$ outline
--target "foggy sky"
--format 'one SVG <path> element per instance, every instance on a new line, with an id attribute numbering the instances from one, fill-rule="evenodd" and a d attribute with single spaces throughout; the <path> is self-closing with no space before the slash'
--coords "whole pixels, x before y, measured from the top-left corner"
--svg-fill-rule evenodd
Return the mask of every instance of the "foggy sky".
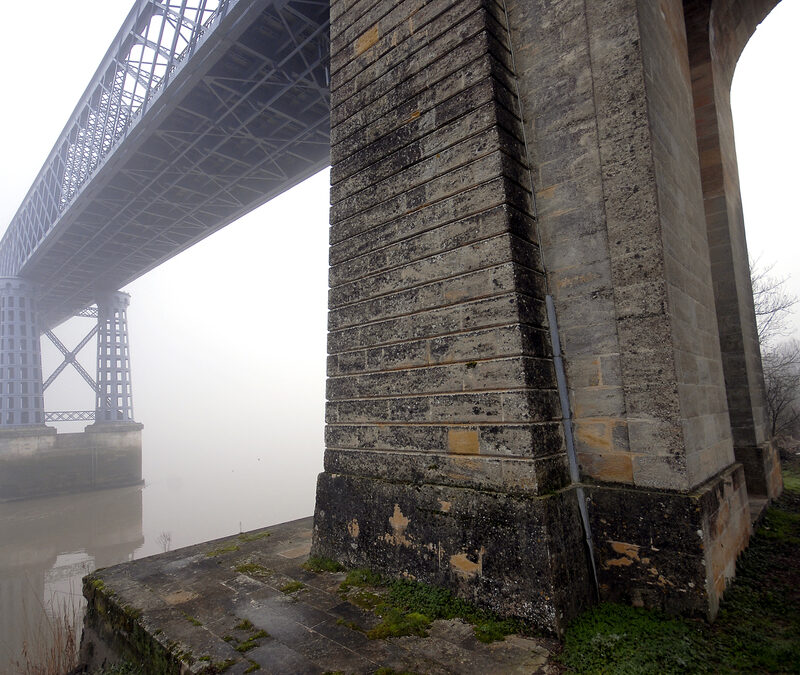
<path id="1" fill-rule="evenodd" d="M 135 418 L 145 424 L 143 470 L 155 498 L 145 510 L 145 527 L 174 531 L 173 545 L 188 543 L 203 525 L 215 536 L 251 528 L 312 513 L 314 481 L 322 466 L 327 266 L 328 172 L 324 172 L 209 238 L 124 289 L 132 294 L 129 313 Z M 34 5 L 12 4 L 6 7 L 6 29 L 0 49 L 0 62 L 5 104 L 0 110 L 3 160 L 0 170 L 0 224 L 9 223 L 131 5 L 131 0 L 106 0 L 86 6 L 56 0 L 43 0 Z M 794 200 L 800 178 L 800 141 L 796 132 L 799 57 L 796 36 L 800 23 L 800 2 L 783 2 L 756 33 L 741 59 L 734 82 L 733 100 L 750 253 L 778 262 L 777 274 L 795 273 L 800 230 Z M 45 409 L 93 409 L 93 395 L 72 372 L 45 398 Z M 58 331 L 70 349 L 92 324 L 77 322 Z M 180 503 L 187 486 L 207 500 L 198 506 Z M 91 345 L 81 361 L 90 373 L 95 371 Z M 800 295 L 800 270 L 791 281 L 794 292 Z M 50 349 L 45 375 L 58 363 Z"/>

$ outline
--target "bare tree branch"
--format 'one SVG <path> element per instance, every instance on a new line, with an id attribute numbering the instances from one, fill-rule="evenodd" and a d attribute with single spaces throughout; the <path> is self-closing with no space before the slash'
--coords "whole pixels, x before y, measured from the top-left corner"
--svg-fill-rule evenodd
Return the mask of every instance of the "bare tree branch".
<path id="1" fill-rule="evenodd" d="M 798 298 L 786 290 L 785 285 L 789 277 L 777 277 L 771 273 L 776 263 L 762 266 L 757 259 L 750 262 L 750 272 L 759 339 L 762 347 L 779 335 L 787 335 L 787 322 L 790 316 L 790 309 L 798 302 Z"/>

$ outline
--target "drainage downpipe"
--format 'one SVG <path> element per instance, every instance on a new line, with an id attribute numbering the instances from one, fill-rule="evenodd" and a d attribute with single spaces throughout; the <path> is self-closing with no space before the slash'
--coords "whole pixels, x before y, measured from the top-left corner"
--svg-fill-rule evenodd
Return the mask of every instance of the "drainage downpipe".
<path id="1" fill-rule="evenodd" d="M 590 526 L 584 490 L 580 482 L 580 475 L 574 443 L 572 423 L 565 373 L 560 347 L 560 342 L 553 298 L 549 291 L 549 284 L 539 228 L 536 201 L 536 192 L 531 171 L 528 169 L 533 220 L 537 222 L 536 235 L 541 258 L 541 264 L 547 291 L 546 298 L 546 307 L 554 356 L 554 363 L 562 412 L 564 430 L 571 481 L 576 487 L 576 492 L 593 578 L 596 597 L 600 599 L 600 592 Z M 501 0 L 505 18 L 513 73 L 522 131 L 526 160 L 530 157 L 524 119 L 522 100 L 517 73 L 510 21 L 506 0 Z"/>
<path id="2" fill-rule="evenodd" d="M 563 359 L 561 354 L 559 334 L 554 305 L 552 296 L 548 293 L 545 299 L 553 352 L 553 357 L 562 412 L 565 440 L 571 481 L 576 487 L 576 494 L 586 542 L 597 599 L 599 600 L 599 584 L 585 494 L 583 487 L 580 483 L 580 475 L 574 442 L 571 412 L 567 389 Z"/>

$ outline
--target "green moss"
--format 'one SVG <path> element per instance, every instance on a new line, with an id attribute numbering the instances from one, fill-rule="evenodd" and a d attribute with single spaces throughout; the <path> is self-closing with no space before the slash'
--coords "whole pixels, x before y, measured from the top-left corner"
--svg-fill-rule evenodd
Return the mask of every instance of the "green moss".
<path id="1" fill-rule="evenodd" d="M 258 646 L 259 643 L 249 640 L 240 643 L 234 647 L 235 650 L 242 653 L 246 652 Z"/>
<path id="2" fill-rule="evenodd" d="M 345 593 L 355 587 L 376 586 L 380 585 L 382 581 L 382 577 L 378 574 L 366 568 L 360 568 L 349 571 L 345 579 L 339 586 L 339 591 Z"/>
<path id="3" fill-rule="evenodd" d="M 188 613 L 183 613 L 184 618 L 190 623 L 195 626 L 199 626 L 197 627 L 204 625 L 199 620 L 192 616 L 187 614 Z"/>
<path id="4" fill-rule="evenodd" d="M 125 615 L 130 619 L 136 621 L 142 614 L 141 610 L 130 605 L 123 605 L 122 610 Z"/>
<path id="5" fill-rule="evenodd" d="M 234 542 L 229 544 L 225 545 L 207 552 L 205 555 L 209 558 L 216 557 L 229 553 L 234 552 L 239 550 L 239 545 Z"/>
<path id="6" fill-rule="evenodd" d="M 272 570 L 262 565 L 254 563 L 244 563 L 236 566 L 234 569 L 239 573 L 254 577 L 265 577 L 272 574 Z"/>
<path id="7" fill-rule="evenodd" d="M 92 675 L 144 675 L 141 667 L 128 661 L 111 665 L 107 665 L 99 669 L 92 671 Z"/>
<path id="8" fill-rule="evenodd" d="M 311 556 L 302 566 L 303 568 L 314 573 L 329 572 L 333 573 L 343 571 L 345 568 L 333 559 L 323 557 Z"/>
<path id="9" fill-rule="evenodd" d="M 483 642 L 490 642 L 503 639 L 506 635 L 529 631 L 528 626 L 519 620 L 504 619 L 489 611 L 477 608 L 475 605 L 455 596 L 446 589 L 408 580 L 397 580 L 390 583 L 388 597 L 375 609 L 380 615 L 388 608 L 396 609 L 404 613 L 417 613 L 430 620 L 459 618 L 473 625 L 477 639 Z"/>
<path id="10" fill-rule="evenodd" d="M 198 657 L 198 661 L 209 662 L 211 661 L 211 657 L 208 655 L 204 655 L 200 657 Z"/>
<path id="11" fill-rule="evenodd" d="M 236 637 L 230 635 L 226 635 L 222 637 L 223 640 L 230 643 L 236 641 Z"/>
<path id="12" fill-rule="evenodd" d="M 250 665 L 247 669 L 243 671 L 246 674 L 255 672 L 260 670 L 261 669 L 258 663 L 255 662 L 248 659 L 248 661 Z"/>
<path id="13" fill-rule="evenodd" d="M 342 618 L 338 618 L 336 622 L 338 626 L 339 625 L 344 626 L 352 630 L 364 633 L 365 629 L 357 623 L 353 621 L 346 620 Z"/>
<path id="14" fill-rule="evenodd" d="M 222 673 L 226 671 L 236 663 L 236 659 L 229 658 L 223 661 L 214 662 L 201 672 L 209 674 Z"/>
<path id="15" fill-rule="evenodd" d="M 306 586 L 302 582 L 296 581 L 292 581 L 282 586 L 279 590 L 285 594 L 290 594 L 296 592 L 305 588 Z"/>
<path id="16" fill-rule="evenodd" d="M 382 622 L 366 633 L 369 639 L 379 639 L 409 635 L 426 636 L 431 620 L 425 615 L 418 612 L 412 612 L 406 613 L 394 607 L 389 607 L 382 610 Z"/>
<path id="17" fill-rule="evenodd" d="M 364 590 L 360 590 L 347 596 L 349 601 L 359 607 L 366 610 L 373 610 L 379 605 L 382 599 L 382 596 L 372 592 Z"/>
<path id="18" fill-rule="evenodd" d="M 250 620 L 246 619 L 241 619 L 234 627 L 235 630 L 242 630 L 247 631 L 251 630 L 255 627 Z"/>
<path id="19" fill-rule="evenodd" d="M 759 530 L 759 535 L 770 541 L 787 543 L 794 545 L 800 545 L 800 537 L 797 536 L 800 532 L 800 514 L 784 511 L 773 508 L 768 510 L 766 515 Z"/>
<path id="20" fill-rule="evenodd" d="M 270 532 L 257 532 L 255 533 L 243 533 L 238 535 L 238 539 L 242 542 L 247 543 L 265 539 L 272 535 Z"/>

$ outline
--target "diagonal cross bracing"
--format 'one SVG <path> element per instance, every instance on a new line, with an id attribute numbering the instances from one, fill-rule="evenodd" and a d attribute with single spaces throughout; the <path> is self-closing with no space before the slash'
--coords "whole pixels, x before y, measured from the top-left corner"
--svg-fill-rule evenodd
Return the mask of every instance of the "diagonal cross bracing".
<path id="1" fill-rule="evenodd" d="M 51 327 L 92 301 L 95 288 L 118 288 L 326 166 L 329 158 L 328 3 L 314 0 L 138 0 L 0 243 L 0 274 L 22 276 L 38 283 L 43 327 Z"/>

